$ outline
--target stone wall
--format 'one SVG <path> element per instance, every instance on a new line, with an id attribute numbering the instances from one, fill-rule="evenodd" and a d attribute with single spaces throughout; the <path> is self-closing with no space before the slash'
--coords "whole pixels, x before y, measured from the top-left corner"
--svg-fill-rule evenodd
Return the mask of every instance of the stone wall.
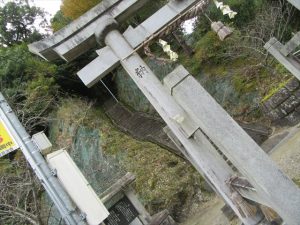
<path id="1" fill-rule="evenodd" d="M 262 105 L 263 110 L 268 117 L 275 123 L 281 125 L 288 125 L 292 126 L 300 122 L 300 85 L 298 79 L 292 78 L 287 84 L 266 101 Z"/>

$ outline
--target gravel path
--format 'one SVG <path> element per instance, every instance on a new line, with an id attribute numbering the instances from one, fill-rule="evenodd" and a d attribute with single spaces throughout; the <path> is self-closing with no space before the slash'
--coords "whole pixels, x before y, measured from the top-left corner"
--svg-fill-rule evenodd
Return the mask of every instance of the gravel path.
<path id="1" fill-rule="evenodd" d="M 299 179 L 300 177 L 300 127 L 299 125 L 290 130 L 290 132 L 270 153 L 272 158 L 287 175 L 292 179 Z"/>

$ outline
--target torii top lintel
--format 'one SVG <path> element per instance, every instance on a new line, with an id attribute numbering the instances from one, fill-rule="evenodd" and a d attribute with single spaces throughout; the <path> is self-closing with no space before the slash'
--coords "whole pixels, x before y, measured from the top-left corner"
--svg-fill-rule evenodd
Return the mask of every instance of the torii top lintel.
<path id="1" fill-rule="evenodd" d="M 109 15 L 114 18 L 117 22 L 121 22 L 125 20 L 137 10 L 141 8 L 148 0 L 103 0 L 103 1 L 65 27 L 55 33 L 51 36 L 42 40 L 29 45 L 29 49 L 32 53 L 36 54 L 49 61 L 55 60 L 60 57 L 68 61 L 71 61 L 89 49 L 96 45 L 96 41 L 92 39 L 97 26 L 100 26 L 101 18 L 105 15 Z M 65 51 L 69 50 L 69 52 Z"/>
<path id="2" fill-rule="evenodd" d="M 41 41 L 29 45 L 29 49 L 32 53 L 36 54 L 49 61 L 55 60 L 59 57 L 67 61 L 71 61 L 97 45 L 95 34 L 96 30 L 100 30 L 105 26 L 107 26 L 107 18 L 111 18 L 119 23 L 125 20 L 144 5 L 149 0 L 104 0 L 86 13 L 68 25 L 51 36 Z M 198 3 L 208 4 L 209 0 L 170 0 L 168 4 L 162 8 L 136 28 L 129 27 L 125 33 L 132 38 L 132 46 L 135 47 L 145 41 L 150 36 L 161 29 L 180 14 L 185 12 L 194 5 Z M 134 32 L 137 35 L 133 35 Z"/>

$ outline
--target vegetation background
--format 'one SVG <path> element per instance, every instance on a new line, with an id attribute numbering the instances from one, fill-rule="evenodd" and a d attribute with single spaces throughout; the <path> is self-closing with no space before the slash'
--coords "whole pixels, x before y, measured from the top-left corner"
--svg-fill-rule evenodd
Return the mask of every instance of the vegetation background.
<path id="1" fill-rule="evenodd" d="M 35 24 L 39 20 L 39 26 L 47 26 L 43 10 L 30 6 L 26 0 L 17 0 L 0 7 L 0 88 L 16 112 L 19 118 L 30 134 L 43 130 L 49 135 L 57 148 L 66 147 L 72 152 L 80 127 L 96 131 L 101 144 L 98 150 L 108 158 L 112 157 L 122 169 L 136 174 L 137 179 L 135 188 L 146 207 L 152 213 L 156 213 L 165 208 L 169 209 L 172 215 L 180 223 L 200 205 L 211 198 L 212 194 L 196 171 L 184 160 L 153 144 L 139 141 L 117 130 L 105 115 L 102 105 L 101 91 L 88 90 L 76 76 L 76 72 L 97 56 L 93 51 L 70 63 L 59 61 L 49 63 L 29 53 L 27 44 L 44 38 L 45 34 L 40 34 Z M 300 30 L 300 13 L 284 0 L 226 0 L 232 9 L 239 13 L 233 21 L 224 16 L 212 3 L 205 14 L 213 21 L 222 21 L 234 30 L 233 35 L 223 42 L 211 31 L 210 22 L 205 16 L 200 16 L 196 19 L 194 30 L 191 34 L 187 34 L 180 28 L 164 38 L 180 56 L 178 62 L 172 63 L 158 58 L 167 58 L 155 41 L 149 46 L 155 57 L 143 56 L 160 79 L 170 72 L 177 64 L 183 64 L 221 105 L 237 120 L 246 121 L 256 121 L 269 125 L 268 119 L 261 112 L 260 105 L 288 81 L 292 76 L 265 51 L 263 46 L 271 37 L 275 37 L 284 43 L 291 38 L 292 34 Z M 19 151 L 0 159 L 0 224 L 10 225 L 17 224 L 56 224 L 40 210 L 45 203 L 43 189 L 32 173 L 22 155 Z M 157 116 L 156 112 L 129 77 L 122 69 L 118 68 L 106 81 L 119 99 L 127 106 L 134 110 Z M 51 26 L 54 31 L 59 30 L 100 2 L 100 0 L 63 0 L 61 10 L 51 19 Z M 137 25 L 167 2 L 166 0 L 151 1 L 120 27 L 124 30 L 129 25 Z M 195 52 L 191 55 L 186 53 L 175 35 Z"/>

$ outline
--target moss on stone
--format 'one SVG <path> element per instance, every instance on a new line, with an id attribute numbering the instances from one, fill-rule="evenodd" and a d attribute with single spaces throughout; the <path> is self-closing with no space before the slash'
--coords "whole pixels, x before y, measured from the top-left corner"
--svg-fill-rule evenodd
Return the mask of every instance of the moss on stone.
<path id="1" fill-rule="evenodd" d="M 274 87 L 265 95 L 261 101 L 263 103 L 267 101 L 268 100 L 281 89 L 285 87 L 285 86 L 291 79 L 287 80 L 286 80 L 278 84 L 278 86 Z"/>

